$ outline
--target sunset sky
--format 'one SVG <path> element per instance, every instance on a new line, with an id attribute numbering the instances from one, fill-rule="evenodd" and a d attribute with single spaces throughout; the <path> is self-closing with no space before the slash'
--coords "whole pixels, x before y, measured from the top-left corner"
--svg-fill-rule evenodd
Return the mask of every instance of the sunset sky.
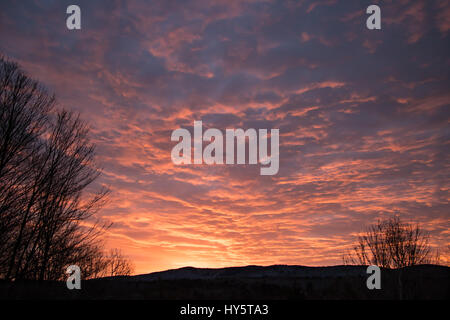
<path id="1" fill-rule="evenodd" d="M 341 264 L 343 255 L 363 228 L 380 218 L 398 215 L 406 222 L 418 223 L 430 233 L 433 246 L 444 248 L 450 244 L 450 142 L 450 1 L 270 1 L 199 0 L 195 1 L 56 1 L 2 0 L 0 4 L 0 52 L 19 63 L 26 72 L 46 85 L 57 97 L 60 106 L 79 111 L 92 128 L 92 139 L 97 144 L 98 161 L 105 170 L 97 184 L 107 184 L 112 191 L 109 203 L 97 216 L 113 224 L 106 236 L 107 246 L 119 248 L 135 262 L 137 274 L 185 266 L 216 267 L 247 265 L 296 264 L 315 266 Z M 170 140 L 172 131 L 178 128 L 192 129 L 194 120 L 202 120 L 204 128 L 280 129 L 280 167 L 277 176 L 261 176 L 258 165 L 173 165 L 170 151 L 176 143 Z M 365 9 L 375 2 L 381 6 L 382 30 L 367 30 Z M 82 29 L 71 31 L 66 28 L 66 7 L 76 3 L 81 7 Z M 450 254 L 441 252 L 448 263 Z"/>

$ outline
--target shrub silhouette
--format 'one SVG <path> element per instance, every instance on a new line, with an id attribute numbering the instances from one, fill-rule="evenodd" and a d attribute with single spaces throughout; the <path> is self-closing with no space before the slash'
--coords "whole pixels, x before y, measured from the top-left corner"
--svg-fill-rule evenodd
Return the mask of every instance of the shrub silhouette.
<path id="1" fill-rule="evenodd" d="M 379 221 L 378 223 L 369 227 L 363 234 L 358 237 L 358 244 L 348 253 L 344 257 L 344 264 L 375 265 L 386 268 L 398 268 L 415 265 L 432 263 L 436 260 L 432 255 L 429 243 L 429 235 L 422 230 L 419 225 L 415 225 L 404 223 L 397 217 L 393 217 L 388 219 Z"/>

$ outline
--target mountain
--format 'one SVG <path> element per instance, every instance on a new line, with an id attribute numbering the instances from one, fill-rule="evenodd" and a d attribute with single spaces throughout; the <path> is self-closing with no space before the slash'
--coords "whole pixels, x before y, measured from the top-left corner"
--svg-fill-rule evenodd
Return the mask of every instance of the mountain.
<path id="1" fill-rule="evenodd" d="M 164 271 L 127 277 L 112 277 L 103 279 L 119 279 L 131 281 L 146 281 L 169 280 L 205 280 L 228 279 L 244 278 L 249 279 L 286 278 L 319 278 L 353 276 L 366 276 L 366 267 L 360 266 L 342 266 L 320 267 L 293 266 L 285 265 L 260 266 L 252 266 L 220 268 L 202 268 L 186 267 Z"/>

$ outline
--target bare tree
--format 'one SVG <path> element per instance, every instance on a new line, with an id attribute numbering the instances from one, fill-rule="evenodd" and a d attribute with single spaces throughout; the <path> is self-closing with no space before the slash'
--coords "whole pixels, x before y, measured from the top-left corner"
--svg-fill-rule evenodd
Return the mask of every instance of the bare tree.
<path id="1" fill-rule="evenodd" d="M 106 263 L 106 267 L 104 270 L 103 276 L 127 276 L 132 274 L 134 270 L 134 265 L 126 258 L 123 255 L 119 249 L 110 249 L 109 254 L 105 258 Z"/>
<path id="2" fill-rule="evenodd" d="M 47 128 L 50 112 L 54 109 L 55 100 L 38 82 L 33 80 L 24 74 L 16 64 L 0 56 L 0 276 L 6 273 L 12 247 L 12 239 L 23 236 L 18 231 L 23 220 L 20 214 L 26 211 L 26 199 L 30 192 L 31 186 L 35 177 L 34 173 L 30 168 L 34 166 L 36 158 L 42 148 L 42 142 L 40 138 Z"/>
<path id="3" fill-rule="evenodd" d="M 63 110 L 54 111 L 55 99 L 38 82 L 31 79 L 20 70 L 16 64 L 0 57 L 0 235 L 0 277 L 9 280 L 27 279 L 56 280 L 64 276 L 64 267 L 70 264 L 81 264 L 87 267 L 85 273 L 94 274 L 105 268 L 105 264 L 98 263 L 102 253 L 99 235 L 107 226 L 96 221 L 92 217 L 103 205 L 109 190 L 101 187 L 99 191 L 90 190 L 88 198 L 86 190 L 99 176 L 100 170 L 95 161 L 95 149 L 89 138 L 89 129 L 77 114 Z"/>
<path id="4" fill-rule="evenodd" d="M 344 256 L 344 264 L 377 265 L 386 268 L 398 268 L 421 264 L 426 264 L 435 262 L 429 243 L 429 235 L 422 230 L 419 226 L 401 222 L 397 216 L 389 219 L 380 221 L 376 224 L 369 227 L 366 232 L 358 237 L 358 244 L 352 248 L 354 249 Z"/>

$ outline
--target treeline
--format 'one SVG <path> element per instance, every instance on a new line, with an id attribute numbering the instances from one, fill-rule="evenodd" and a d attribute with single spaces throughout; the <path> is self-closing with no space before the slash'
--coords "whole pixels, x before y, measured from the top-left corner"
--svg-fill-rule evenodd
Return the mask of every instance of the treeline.
<path id="1" fill-rule="evenodd" d="M 38 280 L 59 280 L 65 277 L 65 267 L 74 264 L 80 266 L 84 278 L 124 274 L 131 274 L 132 264 L 122 256 L 117 249 L 105 255 L 100 235 L 108 226 L 94 219 L 94 215 L 104 204 L 109 193 L 108 188 L 100 187 L 98 191 L 88 190 L 99 176 L 100 171 L 95 159 L 95 147 L 89 139 L 89 128 L 78 115 L 70 111 L 57 109 L 54 95 L 50 94 L 39 82 L 28 77 L 15 63 L 0 56 L 0 278 L 7 280 L 33 279 Z"/>

